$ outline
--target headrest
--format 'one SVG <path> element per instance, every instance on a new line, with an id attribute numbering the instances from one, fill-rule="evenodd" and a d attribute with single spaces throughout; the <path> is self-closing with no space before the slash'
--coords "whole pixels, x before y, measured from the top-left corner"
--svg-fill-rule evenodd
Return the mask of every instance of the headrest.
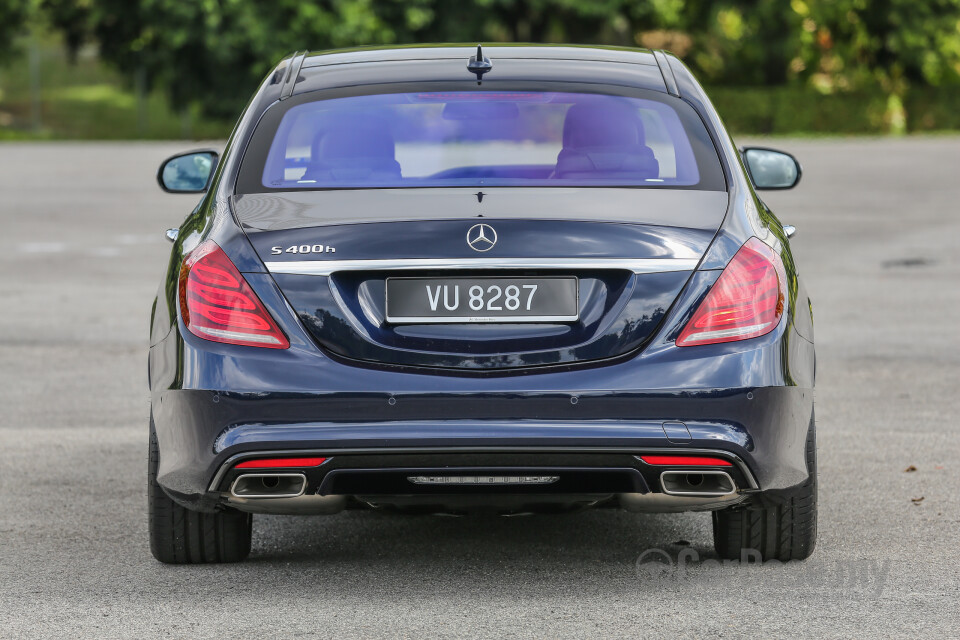
<path id="1" fill-rule="evenodd" d="M 594 147 L 624 147 L 644 144 L 644 134 L 641 121 L 635 110 L 628 105 L 606 97 L 605 100 L 575 104 L 568 109 L 564 122 L 563 149 L 574 149 Z"/>
<path id="2" fill-rule="evenodd" d="M 371 157 L 395 160 L 395 144 L 388 125 L 379 120 L 356 118 L 338 121 L 325 128 L 316 138 L 312 148 L 313 154 L 311 159 L 312 163 L 327 162 L 332 159 Z"/>

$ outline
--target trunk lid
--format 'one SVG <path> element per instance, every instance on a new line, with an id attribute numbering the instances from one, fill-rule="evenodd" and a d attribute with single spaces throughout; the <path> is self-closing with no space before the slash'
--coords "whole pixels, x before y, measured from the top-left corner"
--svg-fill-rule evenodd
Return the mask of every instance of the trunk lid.
<path id="1" fill-rule="evenodd" d="M 384 365 L 472 370 L 496 370 L 579 363 L 617 357 L 638 349 L 652 336 L 695 268 L 723 220 L 727 206 L 726 192 L 669 189 L 549 188 L 496 188 L 483 192 L 461 189 L 340 190 L 234 196 L 233 211 L 274 279 L 317 343 L 332 355 Z M 533 283 L 538 278 L 577 277 L 577 320 L 466 322 L 387 322 L 387 278 L 410 277 L 427 278 L 428 295 L 436 295 L 445 278 L 488 278 L 492 276 Z M 496 240 L 470 244 L 468 234 L 481 223 Z"/>

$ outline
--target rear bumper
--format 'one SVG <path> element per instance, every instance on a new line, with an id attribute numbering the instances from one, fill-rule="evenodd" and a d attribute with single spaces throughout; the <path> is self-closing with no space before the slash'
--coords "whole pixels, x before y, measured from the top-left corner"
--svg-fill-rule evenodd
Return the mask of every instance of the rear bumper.
<path id="1" fill-rule="evenodd" d="M 485 465 L 509 467 L 508 454 L 573 455 L 567 466 L 582 467 L 591 454 L 637 455 L 654 451 L 710 451 L 736 459 L 753 486 L 737 484 L 748 491 L 790 488 L 807 480 L 804 446 L 812 413 L 813 345 L 792 331 L 782 329 L 767 337 L 747 342 L 682 349 L 671 346 L 649 349 L 631 360 L 590 369 L 484 378 L 416 374 L 356 367 L 328 359 L 310 345 L 282 351 L 251 349 L 202 341 L 175 331 L 151 349 L 150 367 L 154 417 L 161 454 L 158 483 L 176 500 L 193 509 L 213 509 L 224 500 L 222 480 L 237 460 L 262 454 L 311 452 L 345 462 L 367 455 L 389 455 L 394 467 L 412 467 L 409 456 L 483 454 Z M 524 467 L 549 467 L 533 459 Z"/>
<path id="2" fill-rule="evenodd" d="M 712 467 L 668 468 L 623 452 L 537 452 L 468 452 L 448 451 L 427 453 L 353 453 L 337 455 L 319 465 L 295 468 L 250 470 L 233 466 L 250 456 L 238 455 L 221 467 L 209 488 L 229 506 L 254 513 L 309 514 L 334 513 L 352 505 L 453 512 L 462 512 L 480 508 L 508 512 L 591 506 L 617 506 L 633 511 L 684 511 L 722 508 L 743 501 L 756 491 L 755 482 L 745 464 L 733 455 L 714 453 L 716 465 Z M 697 486 L 686 483 L 692 477 Z"/>

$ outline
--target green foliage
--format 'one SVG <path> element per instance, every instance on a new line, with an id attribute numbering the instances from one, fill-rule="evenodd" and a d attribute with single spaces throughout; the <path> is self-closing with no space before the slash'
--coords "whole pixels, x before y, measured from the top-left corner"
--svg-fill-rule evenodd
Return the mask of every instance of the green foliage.
<path id="1" fill-rule="evenodd" d="M 761 102 L 722 96 L 717 101 L 737 100 L 737 112 L 729 116 L 767 131 L 793 130 L 807 126 L 817 130 L 850 115 L 836 130 L 887 130 L 939 127 L 958 106 L 919 103 L 920 98 L 938 99 L 926 88 L 960 86 L 960 0 L 521 0 L 182 0 L 0 0 L 0 62 L 12 55 L 14 38 L 27 21 L 42 21 L 60 33 L 72 52 L 86 43 L 97 44 L 99 55 L 133 85 L 163 93 L 176 111 L 194 110 L 212 118 L 232 118 L 275 62 L 294 50 L 424 42 L 484 42 L 515 41 L 642 46 L 673 50 L 710 86 L 757 87 Z"/>
<path id="2" fill-rule="evenodd" d="M 696 68 L 704 81 L 719 84 L 756 85 L 782 84 L 787 81 L 788 63 L 799 45 L 799 20 L 784 1 L 756 0 L 742 0 L 734 2 L 693 3 L 689 6 L 700 6 L 687 20 L 696 44 L 690 63 Z"/>
<path id="3" fill-rule="evenodd" d="M 768 135 L 778 135 L 802 133 L 825 133 L 862 134 L 883 132 L 886 97 L 881 91 L 861 91 L 827 95 L 807 90 L 799 86 L 784 86 L 775 88 L 753 87 L 715 87 L 710 90 L 711 99 L 725 123 L 732 131 Z"/>
<path id="4" fill-rule="evenodd" d="M 200 117 L 197 107 L 186 113 L 173 111 L 165 95 L 158 89 L 139 98 L 125 87 L 122 76 L 116 71 L 106 66 L 87 48 L 71 63 L 57 40 L 40 33 L 35 43 L 39 81 L 35 86 L 29 64 L 10 64 L 0 70 L 0 139 L 167 139 L 178 138 L 221 139 L 227 135 L 237 116 L 236 111 L 223 120 Z M 33 105 L 34 98 L 40 98 L 40 123 L 34 122 Z"/>
<path id="5" fill-rule="evenodd" d="M 735 134 L 766 135 L 828 134 L 879 134 L 889 132 L 888 95 L 879 87 L 827 94 L 811 91 L 801 86 L 781 86 L 777 87 L 709 87 L 708 91 L 715 106 L 729 129 Z M 906 131 L 915 132 L 960 131 L 960 84 L 937 87 L 917 87 L 910 90 L 903 102 Z"/>
<path id="6" fill-rule="evenodd" d="M 429 0 L 333 0 L 311 3 L 300 0 L 276 0 L 270 3 L 247 0 L 81 0 L 44 0 L 44 6 L 53 25 L 67 33 L 67 42 L 75 47 L 88 40 L 99 44 L 101 56 L 129 77 L 140 78 L 150 87 L 161 86 L 178 109 L 198 100 L 204 113 L 215 116 L 234 115 L 262 77 L 293 48 L 339 48 L 365 44 L 411 42 L 419 39 L 419 32 L 434 23 L 436 3 Z"/>
<path id="7" fill-rule="evenodd" d="M 32 0 L 0 0 L 0 63 L 10 59 L 18 52 L 15 37 L 22 32 L 27 21 L 32 12 L 34 4 Z"/>
<path id="8" fill-rule="evenodd" d="M 933 86 L 956 83 L 960 78 L 960 0 L 822 0 L 814 1 L 792 0 L 790 5 L 795 13 L 802 18 L 800 32 L 801 46 L 792 66 L 799 76 L 809 79 L 815 88 L 825 93 L 878 85 L 888 93 L 902 96 L 911 83 Z"/>

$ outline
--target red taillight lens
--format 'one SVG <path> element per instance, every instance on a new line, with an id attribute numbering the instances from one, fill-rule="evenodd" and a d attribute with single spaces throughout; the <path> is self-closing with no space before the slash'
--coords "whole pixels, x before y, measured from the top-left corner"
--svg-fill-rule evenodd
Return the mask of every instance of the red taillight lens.
<path id="1" fill-rule="evenodd" d="M 306 467 L 314 467 L 319 466 L 324 463 L 327 459 L 322 457 L 311 457 L 309 458 L 276 458 L 260 459 L 245 461 L 236 465 L 235 468 L 240 469 L 256 469 L 279 468 Z"/>
<path id="2" fill-rule="evenodd" d="M 220 247 L 214 241 L 206 241 L 196 248 L 183 263 L 179 278 L 179 293 L 181 312 L 184 323 L 193 334 L 208 340 L 231 344 L 282 349 L 289 348 L 289 342 L 248 284 Z"/>
<path id="3" fill-rule="evenodd" d="M 693 456 L 650 455 L 641 455 L 641 459 L 645 462 L 652 465 L 683 466 L 733 466 L 730 462 L 724 459 L 720 458 Z"/>
<path id="4" fill-rule="evenodd" d="M 785 292 L 785 271 L 779 255 L 756 237 L 747 241 L 729 263 L 685 327 L 676 341 L 676 346 L 690 346 L 737 341 L 764 335 L 772 331 L 778 324 L 784 310 Z"/>

